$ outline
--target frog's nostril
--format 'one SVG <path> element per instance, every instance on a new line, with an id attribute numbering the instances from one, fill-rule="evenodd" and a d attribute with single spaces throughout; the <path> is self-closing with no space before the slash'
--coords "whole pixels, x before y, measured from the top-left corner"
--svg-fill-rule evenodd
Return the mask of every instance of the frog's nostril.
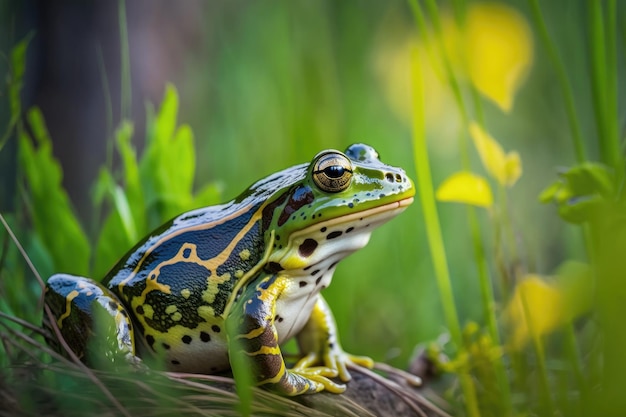
<path id="1" fill-rule="evenodd" d="M 394 175 L 391 173 L 386 173 L 385 176 L 386 180 L 393 183 L 394 181 Z"/>
<path id="2" fill-rule="evenodd" d="M 396 174 L 395 177 L 396 182 L 401 182 L 403 181 L 403 177 L 399 174 Z"/>

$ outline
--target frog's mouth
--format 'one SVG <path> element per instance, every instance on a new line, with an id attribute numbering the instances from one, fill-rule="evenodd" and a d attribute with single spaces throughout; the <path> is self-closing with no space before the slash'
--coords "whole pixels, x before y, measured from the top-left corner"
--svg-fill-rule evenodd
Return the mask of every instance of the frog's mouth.
<path id="1" fill-rule="evenodd" d="M 382 220 L 381 223 L 394 217 L 406 209 L 414 201 L 414 197 L 407 198 L 383 205 L 359 211 L 322 222 L 316 224 L 301 231 L 297 234 L 310 232 L 313 229 L 324 227 L 328 228 L 333 226 L 342 225 L 348 223 L 366 221 L 364 220 L 371 219 L 377 223 Z M 373 221 L 368 223 L 372 225 Z"/>
<path id="2" fill-rule="evenodd" d="M 373 230 L 405 210 L 413 201 L 414 197 L 410 197 L 383 205 L 359 211 L 317 223 L 292 234 L 286 246 L 270 255 L 270 261 L 275 262 L 283 269 L 290 270 L 300 270 L 305 271 L 313 265 L 320 263 L 325 263 L 337 261 L 366 245 Z"/>

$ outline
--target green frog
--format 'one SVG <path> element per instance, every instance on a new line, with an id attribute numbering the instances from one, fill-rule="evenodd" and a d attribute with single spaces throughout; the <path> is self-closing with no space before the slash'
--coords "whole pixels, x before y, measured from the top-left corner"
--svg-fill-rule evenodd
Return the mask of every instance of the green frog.
<path id="1" fill-rule="evenodd" d="M 285 395 L 298 395 L 326 390 L 335 393 L 344 392 L 345 384 L 350 377 L 347 367 L 351 364 L 373 367 L 372 359 L 346 354 L 340 344 L 333 315 L 320 292 L 329 285 L 338 262 L 367 244 L 372 230 L 399 214 L 413 201 L 414 185 L 402 169 L 383 164 L 373 147 L 354 143 L 346 151 L 324 150 L 310 161 L 275 173 L 255 183 L 237 198 L 225 204 L 202 208 L 181 214 L 149 234 L 125 255 L 100 283 L 85 277 L 57 274 L 47 280 L 45 300 L 63 337 L 76 355 L 88 364 L 122 361 L 141 362 L 140 358 L 153 357 L 170 371 L 215 374 L 231 369 L 236 377 L 248 371 L 257 384 Z M 293 367 L 287 368 L 279 346 L 292 337 L 296 338 L 303 357 Z"/>

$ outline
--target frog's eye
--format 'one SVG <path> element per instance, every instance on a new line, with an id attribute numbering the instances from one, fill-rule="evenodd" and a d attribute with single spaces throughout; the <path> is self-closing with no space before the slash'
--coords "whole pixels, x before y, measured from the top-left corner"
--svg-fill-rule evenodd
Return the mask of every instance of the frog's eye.
<path id="1" fill-rule="evenodd" d="M 315 184 L 323 191 L 333 193 L 343 191 L 349 187 L 353 172 L 350 160 L 344 155 L 338 152 L 329 152 L 317 156 L 314 162 L 312 174 Z"/>

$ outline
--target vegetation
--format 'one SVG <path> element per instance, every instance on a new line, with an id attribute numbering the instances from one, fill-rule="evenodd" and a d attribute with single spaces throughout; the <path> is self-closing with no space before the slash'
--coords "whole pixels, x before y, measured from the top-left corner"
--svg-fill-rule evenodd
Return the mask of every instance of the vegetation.
<path id="1" fill-rule="evenodd" d="M 57 271 L 99 277 L 139 238 L 178 212 L 232 198 L 254 180 L 291 164 L 309 160 L 318 150 L 363 141 L 376 147 L 385 162 L 405 167 L 419 188 L 416 202 L 400 217 L 376 232 L 367 248 L 341 263 L 326 296 L 336 316 L 345 349 L 403 368 L 427 356 L 439 373 L 429 384 L 449 402 L 452 415 L 482 416 L 619 415 L 626 407 L 626 398 L 619 391 L 624 384 L 626 340 L 621 321 L 626 314 L 623 254 L 626 249 L 623 134 L 623 57 L 625 10 L 614 0 L 567 3 L 528 1 L 494 2 L 412 0 L 371 5 L 367 11 L 331 2 L 272 3 L 241 8 L 233 26 L 206 18 L 229 41 L 217 47 L 210 67 L 211 83 L 203 83 L 197 60 L 181 95 L 169 84 L 157 109 L 148 105 L 145 148 L 138 152 L 132 120 L 122 119 L 109 142 L 111 152 L 93 186 L 93 224 L 81 224 L 62 185 L 62 168 L 54 157 L 45 117 L 37 108 L 23 110 L 20 98 L 29 37 L 12 48 L 6 95 L 12 114 L 0 140 L 0 153 L 10 140 L 19 146 L 17 210 L 2 214 L 43 278 Z M 87 408 L 90 401 L 126 406 L 127 394 L 137 388 L 178 408 L 182 403 L 163 379 L 142 385 L 128 377 L 94 374 L 83 368 L 63 372 L 62 359 L 47 349 L 37 328 L 42 321 L 41 288 L 6 230 L 0 229 L 0 350 L 0 383 L 21 387 L 31 377 L 65 410 L 79 395 Z M 189 125 L 177 121 L 186 92 L 195 87 L 204 94 L 200 105 L 188 107 L 184 114 Z M 96 396 L 77 391 L 85 378 L 106 383 Z M 27 405 L 30 392 L 24 388 L 16 401 Z M 230 411 L 236 400 L 229 393 L 224 403 Z"/>

